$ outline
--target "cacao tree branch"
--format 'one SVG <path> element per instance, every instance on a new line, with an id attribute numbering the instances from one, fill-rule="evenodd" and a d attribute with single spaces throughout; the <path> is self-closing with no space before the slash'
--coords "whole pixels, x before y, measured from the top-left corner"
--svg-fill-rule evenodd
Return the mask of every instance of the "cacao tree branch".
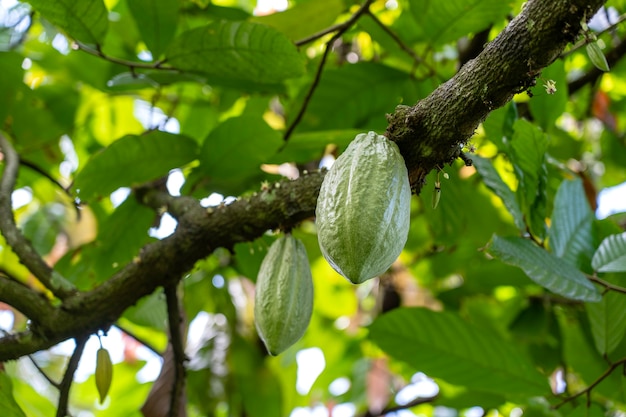
<path id="1" fill-rule="evenodd" d="M 0 184 L 0 231 L 8 244 L 17 255 L 20 260 L 40 282 L 56 296 L 61 299 L 65 298 L 75 292 L 75 287 L 52 269 L 35 250 L 31 243 L 25 238 L 16 225 L 12 209 L 12 193 L 14 189 L 19 169 L 19 156 L 9 141 L 1 131 L 0 133 L 0 146 L 3 155 L 4 167 Z"/>
<path id="2" fill-rule="evenodd" d="M 254 240 L 270 229 L 291 227 L 314 215 L 316 200 L 324 173 L 312 173 L 294 181 L 284 181 L 269 189 L 222 207 L 208 210 L 197 204 L 183 204 L 176 232 L 167 238 L 144 247 L 139 256 L 98 287 L 90 291 L 70 295 L 47 317 L 47 324 L 40 332 L 30 330 L 0 339 L 0 360 L 15 359 L 81 334 L 91 334 L 114 323 L 124 310 L 159 287 L 175 283 L 199 261 L 218 247 L 232 248 L 236 243 Z M 557 58 L 567 43 L 575 41 L 580 29 L 580 20 L 591 17 L 602 4 L 602 0 L 550 2 L 530 0 L 522 11 L 478 57 L 468 62 L 454 78 L 439 87 L 429 96 L 412 107 L 400 107 L 390 116 L 387 136 L 397 142 L 404 156 L 414 189 L 419 193 L 426 175 L 437 166 L 442 166 L 459 156 L 459 147 L 469 139 L 478 125 L 490 111 L 503 105 L 517 93 L 531 86 L 543 68 Z M 160 194 L 141 191 L 137 195 L 143 203 L 153 206 Z"/>
<path id="3" fill-rule="evenodd" d="M 317 172 L 306 175 L 294 181 L 283 181 L 255 195 L 215 209 L 204 209 L 197 201 L 192 205 L 189 198 L 183 197 L 171 198 L 171 207 L 180 201 L 185 208 L 178 213 L 179 224 L 175 233 L 167 238 L 144 247 L 137 258 L 95 289 L 70 296 L 47 314 L 45 325 L 39 331 L 29 330 L 0 339 L 0 361 L 14 359 L 52 346 L 69 338 L 82 334 L 92 334 L 113 324 L 126 309 L 161 286 L 165 286 L 178 282 L 193 266 L 195 262 L 208 256 L 218 247 L 231 248 L 237 243 L 251 241 L 260 236 L 268 230 L 280 227 L 289 228 L 314 215 L 316 200 L 324 173 Z M 145 191 L 138 193 L 138 198 L 147 205 L 161 207 L 164 193 Z"/>
<path id="4" fill-rule="evenodd" d="M 59 390 L 60 390 L 56 416 L 61 417 L 69 416 L 68 405 L 71 385 L 73 381 L 73 377 L 83 353 L 88 337 L 88 335 L 75 339 L 76 346 L 67 366 L 64 376 L 59 386 Z"/>
<path id="5" fill-rule="evenodd" d="M 532 87 L 543 69 L 557 59 L 567 44 L 576 40 L 581 30 L 580 22 L 593 16 L 605 1 L 601 0 L 574 0 L 559 2 L 547 2 L 539 0 L 531 0 L 526 3 L 521 13 L 475 58 L 462 67 L 456 75 L 414 106 L 399 106 L 393 114 L 388 116 L 389 124 L 385 135 L 390 139 L 396 141 L 406 161 L 411 185 L 415 192 L 419 193 L 429 172 L 436 168 L 452 162 L 458 157 L 461 147 L 471 138 L 479 124 L 489 113 L 510 101 L 514 95 Z"/>
<path id="6" fill-rule="evenodd" d="M 174 365 L 174 375 L 170 399 L 168 417 L 178 417 L 180 407 L 185 387 L 185 363 L 187 360 L 184 349 L 184 344 L 182 332 L 184 327 L 182 313 L 180 306 L 179 297 L 177 291 L 177 284 L 170 284 L 164 288 L 166 297 L 170 338 L 170 342 L 172 346 Z"/>
<path id="7" fill-rule="evenodd" d="M 593 382 L 586 388 L 572 395 L 565 398 L 560 402 L 556 404 L 551 407 L 553 409 L 557 409 L 569 402 L 574 400 L 582 395 L 589 395 L 593 389 L 605 379 L 616 369 L 620 366 L 626 363 L 626 358 L 623 358 L 613 363 Z"/>

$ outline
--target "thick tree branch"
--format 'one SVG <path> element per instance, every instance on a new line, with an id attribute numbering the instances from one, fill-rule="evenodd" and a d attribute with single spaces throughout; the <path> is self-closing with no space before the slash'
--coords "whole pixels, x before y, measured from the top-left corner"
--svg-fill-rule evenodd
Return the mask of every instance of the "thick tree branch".
<path id="1" fill-rule="evenodd" d="M 580 21 L 593 16 L 605 1 L 599 0 L 574 0 L 558 2 L 548 2 L 540 0 L 527 1 L 521 13 L 474 59 L 469 61 L 456 75 L 414 106 L 398 106 L 394 114 L 390 115 L 386 136 L 397 142 L 407 164 L 412 187 L 418 194 L 424 184 L 426 175 L 436 167 L 454 161 L 459 155 L 460 147 L 466 143 L 479 125 L 491 111 L 504 105 L 516 94 L 534 85 L 536 78 L 544 68 L 554 61 L 569 42 L 575 41 L 581 29 Z"/>
<path id="2" fill-rule="evenodd" d="M 35 323 L 45 322 L 53 310 L 53 306 L 48 301 L 43 294 L 37 292 L 23 284 L 15 280 L 0 275 L 0 301 L 9 304 L 30 319 Z"/>
<path id="3" fill-rule="evenodd" d="M 0 339 L 0 361 L 14 359 L 52 346 L 71 337 L 92 334 L 113 324 L 126 309 L 136 303 L 138 299 L 152 293 L 159 287 L 176 283 L 192 268 L 195 262 L 208 256 L 218 247 L 232 248 L 236 243 L 250 241 L 262 235 L 269 229 L 281 227 L 289 228 L 314 215 L 316 200 L 323 177 L 321 172 L 306 175 L 295 181 L 281 181 L 269 190 L 262 191 L 251 197 L 215 209 L 205 209 L 188 197 L 167 198 L 160 192 L 141 191 L 138 196 L 145 204 L 161 207 L 166 200 L 166 207 L 178 209 L 178 228 L 174 234 L 165 239 L 146 246 L 141 252 L 138 258 L 95 289 L 66 298 L 63 303 L 48 314 L 46 324 L 37 332 L 30 330 Z"/>
<path id="4" fill-rule="evenodd" d="M 31 244 L 18 229 L 13 215 L 11 198 L 16 182 L 19 166 L 19 156 L 4 134 L 0 133 L 0 147 L 3 153 L 4 167 L 0 184 L 0 230 L 7 243 L 17 255 L 21 261 L 40 282 L 56 296 L 62 299 L 73 293 L 76 288 L 52 269 L 35 250 Z"/>

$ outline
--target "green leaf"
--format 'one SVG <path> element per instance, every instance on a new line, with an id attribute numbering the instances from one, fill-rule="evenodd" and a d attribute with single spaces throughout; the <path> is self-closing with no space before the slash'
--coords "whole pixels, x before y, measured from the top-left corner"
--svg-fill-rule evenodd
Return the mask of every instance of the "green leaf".
<path id="1" fill-rule="evenodd" d="M 626 272 L 626 233 L 622 233 L 609 236 L 603 240 L 592 258 L 592 266 L 595 271 L 602 272 Z"/>
<path id="2" fill-rule="evenodd" d="M 304 73 L 304 61 L 296 47 L 281 33 L 274 29 L 258 23 L 234 21 L 219 21 L 206 26 L 193 29 L 185 32 L 175 39 L 166 52 L 168 64 L 180 70 L 199 73 L 208 76 L 210 84 L 224 82 L 228 83 L 247 82 L 255 84 L 280 84 L 286 79 L 297 77 Z"/>
<path id="3" fill-rule="evenodd" d="M 77 40 L 90 44 L 94 44 L 101 45 L 108 29 L 108 13 L 103 0 L 27 0 L 33 7 L 45 17 L 48 21 L 64 30 L 69 36 Z"/>
<path id="4" fill-rule="evenodd" d="M 4 417 L 26 417 L 26 415 L 20 407 L 15 400 L 13 396 L 13 390 L 11 378 L 3 371 L 0 370 L 0 404 L 2 408 L 2 413 Z"/>
<path id="5" fill-rule="evenodd" d="M 520 208 L 514 193 L 504 182 L 490 161 L 477 155 L 472 156 L 473 165 L 483 178 L 485 185 L 495 193 L 500 198 L 511 215 L 517 228 L 521 231 L 525 231 L 526 227 L 521 209 Z"/>
<path id="6" fill-rule="evenodd" d="M 82 200 L 88 200 L 93 197 L 106 195 L 121 187 L 129 187 L 167 175 L 170 169 L 182 166 L 197 158 L 197 145 L 195 141 L 184 136 L 171 134 L 160 131 L 153 131 L 142 136 L 128 135 L 123 137 L 93 156 L 78 174 L 75 181 L 74 187 Z"/>
<path id="7" fill-rule="evenodd" d="M 307 0 L 298 3 L 293 7 L 285 11 L 262 16 L 253 17 L 250 21 L 261 23 L 273 27 L 288 36 L 291 40 L 296 41 L 318 32 L 332 25 L 345 8 L 343 0 L 327 0 L 323 1 L 313 0 Z"/>
<path id="8" fill-rule="evenodd" d="M 247 115 L 228 119 L 216 127 L 205 140 L 200 153 L 200 159 L 201 165 L 197 168 L 203 175 L 205 183 L 216 191 L 232 195 L 236 195 L 244 189 L 247 181 L 262 174 L 260 166 L 267 161 L 279 148 L 283 142 L 279 133 L 271 128 L 259 117 Z"/>
<path id="9" fill-rule="evenodd" d="M 426 86 L 411 79 L 410 75 L 406 73 L 382 64 L 369 62 L 361 62 L 356 64 L 343 66 L 339 68 L 326 70 L 322 75 L 320 83 L 311 100 L 297 131 L 324 130 L 336 130 L 354 128 L 359 128 L 363 131 L 371 130 L 383 131 L 387 124 L 384 114 L 393 112 L 397 104 L 401 102 L 415 102 L 421 95 L 420 90 Z M 289 114 L 292 119 L 296 114 Z"/>
<path id="10" fill-rule="evenodd" d="M 324 153 L 325 147 L 330 144 L 336 145 L 341 149 L 345 149 L 350 142 L 360 133 L 362 133 L 362 129 L 347 129 L 343 130 L 332 130 L 316 131 L 297 133 L 291 136 L 286 146 L 269 161 L 279 163 L 287 161 L 298 163 L 306 163 L 312 160 L 319 159 Z"/>
<path id="11" fill-rule="evenodd" d="M 418 31 L 420 40 L 426 40 L 434 44 L 441 44 L 453 41 L 470 33 L 475 33 L 486 28 L 491 24 L 505 17 L 510 10 L 509 3 L 498 0 L 462 0 L 430 1 L 410 0 L 410 10 Z"/>
<path id="12" fill-rule="evenodd" d="M 538 395 L 548 393 L 549 389 L 546 378 L 541 375 L 521 352 L 516 349 L 515 345 L 500 339 L 498 335 L 483 328 L 470 325 L 451 313 L 437 312 L 422 308 L 399 308 L 377 318 L 370 327 L 370 338 L 391 356 L 403 361 L 433 377 L 440 378 L 450 383 L 470 387 L 474 390 L 506 394 Z"/>
<path id="13" fill-rule="evenodd" d="M 622 294 L 612 291 L 605 293 L 600 303 L 591 303 L 585 304 L 595 345 L 599 353 L 603 355 L 611 354 L 620 343 L 626 334 L 626 297 Z M 624 284 L 623 279 L 615 283 L 618 284 Z"/>
<path id="14" fill-rule="evenodd" d="M 164 51 L 174 36 L 176 31 L 178 16 L 179 2 L 170 0 L 127 0 L 128 7 L 134 19 L 137 23 L 137 27 L 146 45 L 151 52 L 153 59 L 157 59 Z"/>
<path id="15" fill-rule="evenodd" d="M 137 304 L 129 308 L 125 311 L 123 316 L 130 321 L 138 325 L 148 327 L 165 332 L 168 330 L 168 316 L 165 297 L 162 291 L 160 290 L 139 300 Z"/>
<path id="16" fill-rule="evenodd" d="M 533 95 L 528 104 L 534 119 L 542 129 L 547 131 L 556 126 L 556 119 L 563 114 L 569 97 L 568 92 L 565 65 L 563 60 L 558 60 L 542 71 L 541 78 L 532 90 Z M 547 80 L 551 80 L 555 82 L 556 90 L 553 94 L 548 94 L 545 89 L 544 84 Z"/>
<path id="17" fill-rule="evenodd" d="M 510 145 L 509 155 L 519 182 L 517 193 L 527 224 L 533 234 L 542 238 L 545 234 L 545 221 L 547 200 L 546 196 L 547 170 L 545 159 L 548 143 L 546 135 L 537 127 L 525 119 L 519 119 L 514 124 L 514 133 Z"/>
<path id="18" fill-rule="evenodd" d="M 597 42 L 591 42 L 586 45 L 586 51 L 590 59 L 594 66 L 595 66 L 602 71 L 609 72 L 610 70 L 607 60 Z"/>
<path id="19" fill-rule="evenodd" d="M 589 262 L 594 250 L 592 229 L 593 215 L 585 194 L 580 177 L 573 180 L 563 180 L 556 193 L 549 232 L 549 244 L 553 253 L 575 267 L 580 267 Z"/>
<path id="20" fill-rule="evenodd" d="M 500 237 L 494 234 L 489 250 L 492 255 L 505 263 L 521 268 L 533 281 L 555 293 L 571 299 L 593 302 L 599 301 L 601 297 L 597 290 L 584 274 L 565 261 L 539 247 L 527 239 L 516 237 Z"/>

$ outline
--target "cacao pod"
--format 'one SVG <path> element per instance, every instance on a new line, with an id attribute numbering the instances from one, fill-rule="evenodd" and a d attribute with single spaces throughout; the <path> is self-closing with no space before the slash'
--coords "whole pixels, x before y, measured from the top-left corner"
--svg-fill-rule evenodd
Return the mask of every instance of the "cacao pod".
<path id="1" fill-rule="evenodd" d="M 353 283 L 358 284 L 383 273 L 397 259 L 407 240 L 409 227 L 411 193 L 406 166 L 397 146 L 385 137 L 374 132 L 356 135 L 356 137 L 334 163 L 324 178 L 317 201 L 316 220 L 318 239 L 322 254 L 334 269 Z"/>
<path id="2" fill-rule="evenodd" d="M 261 265 L 257 278 L 254 309 L 256 328 L 268 351 L 272 355 L 277 355 L 285 350 L 301 338 L 309 324 L 313 307 L 313 282 L 305 247 L 302 242 L 290 235 L 276 239 L 270 247 Z"/>
<path id="3" fill-rule="evenodd" d="M 97 352 L 95 378 L 96 385 L 100 398 L 100 405 L 104 402 L 110 388 L 112 380 L 112 362 L 108 350 L 102 347 L 100 347 Z"/>

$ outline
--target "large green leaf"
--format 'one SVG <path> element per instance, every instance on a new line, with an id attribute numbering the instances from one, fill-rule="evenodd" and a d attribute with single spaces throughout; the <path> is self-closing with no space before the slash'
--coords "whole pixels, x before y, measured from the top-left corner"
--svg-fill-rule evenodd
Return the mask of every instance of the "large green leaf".
<path id="1" fill-rule="evenodd" d="M 448 0 L 444 1 L 432 0 L 427 1 L 415 0 L 410 0 L 410 10 L 416 25 L 420 40 L 426 40 L 434 44 L 440 44 L 450 42 L 468 34 L 477 32 L 486 28 L 491 24 L 505 17 L 510 10 L 509 2 L 498 0 Z"/>
<path id="2" fill-rule="evenodd" d="M 517 193 L 526 222 L 533 234 L 541 238 L 545 237 L 545 221 L 547 200 L 546 196 L 547 176 L 547 169 L 545 161 L 545 157 L 548 144 L 547 136 L 537 127 L 525 119 L 518 119 L 513 126 L 514 133 L 510 142 L 509 155 L 519 182 Z"/>
<path id="3" fill-rule="evenodd" d="M 345 7 L 343 0 L 327 0 L 323 1 L 313 0 L 305 0 L 297 3 L 294 7 L 282 12 L 252 18 L 252 21 L 264 24 L 273 27 L 286 35 L 294 41 L 299 40 L 322 30 L 333 24 Z"/>
<path id="4" fill-rule="evenodd" d="M 247 186 L 246 181 L 258 176 L 262 173 L 260 166 L 267 161 L 279 148 L 283 143 L 280 134 L 271 128 L 259 117 L 246 115 L 239 117 L 228 119 L 213 130 L 205 140 L 200 153 L 200 165 L 197 170 L 202 173 L 204 183 L 216 191 L 232 195 L 238 195 Z"/>
<path id="5" fill-rule="evenodd" d="M 170 0 L 127 0 L 128 7 L 134 19 L 137 23 L 137 27 L 146 45 L 151 52 L 154 59 L 156 59 L 163 53 L 175 34 L 177 25 L 178 16 L 179 2 Z"/>
<path id="6" fill-rule="evenodd" d="M 165 296 L 162 290 L 159 290 L 143 298 L 137 302 L 137 304 L 132 306 L 125 311 L 123 317 L 140 326 L 149 327 L 163 332 L 167 332 L 168 324 L 168 316 Z"/>
<path id="7" fill-rule="evenodd" d="M 388 125 L 384 114 L 393 112 L 397 104 L 403 102 L 411 103 L 418 99 L 422 85 L 411 79 L 409 74 L 381 64 L 369 62 L 359 63 L 325 71 L 298 129 L 305 130 L 325 130 L 355 128 L 359 128 L 363 131 L 372 130 L 382 130 Z M 290 118 L 295 117 L 295 111 L 289 114 Z"/>
<path id="8" fill-rule="evenodd" d="M 556 120 L 565 110 L 568 98 L 566 73 L 563 60 L 558 60 L 542 71 L 541 78 L 532 90 L 533 96 L 529 103 L 529 108 L 535 120 L 540 127 L 547 131 L 556 125 Z M 555 81 L 556 91 L 552 94 L 548 94 L 545 89 L 544 85 L 548 80 Z"/>
<path id="9" fill-rule="evenodd" d="M 578 178 L 574 180 L 564 180 L 561 184 L 555 197 L 549 232 L 549 243 L 553 253 L 575 267 L 587 266 L 594 250 L 592 229 L 593 215 L 585 194 L 581 180 Z"/>
<path id="10" fill-rule="evenodd" d="M 209 77 L 209 83 L 218 83 L 235 84 L 239 82 L 248 82 L 256 84 L 280 84 L 286 79 L 297 77 L 304 73 L 304 64 L 302 56 L 286 36 L 274 29 L 258 23 L 237 21 L 219 21 L 206 26 L 192 29 L 183 33 L 173 41 L 166 53 L 168 64 L 180 70 L 203 74 Z"/>
<path id="11" fill-rule="evenodd" d="M 515 225 L 519 230 L 524 231 L 526 227 L 521 209 L 520 208 L 514 192 L 504 182 L 490 161 L 477 155 L 472 156 L 473 165 L 483 178 L 485 185 L 495 193 L 503 202 L 505 206 L 513 218 Z"/>
<path id="12" fill-rule="evenodd" d="M 49 21 L 64 30 L 70 37 L 89 44 L 102 44 L 104 38 L 108 29 L 108 13 L 103 0 L 26 0 Z"/>
<path id="13" fill-rule="evenodd" d="M 591 327 L 592 333 L 596 348 L 600 354 L 605 355 L 609 354 L 615 350 L 626 334 L 626 297 L 622 294 L 612 291 L 605 293 L 600 303 L 591 303 L 585 304 Z M 623 278 L 613 283 L 622 285 L 626 282 Z"/>
<path id="14" fill-rule="evenodd" d="M 343 150 L 358 134 L 364 132 L 359 129 L 348 129 L 344 130 L 332 130 L 316 131 L 297 133 L 291 136 L 286 146 L 270 160 L 277 163 L 288 161 L 298 163 L 306 163 L 313 160 L 319 159 L 324 153 L 325 147 L 330 144 L 336 145 Z"/>
<path id="15" fill-rule="evenodd" d="M 592 263 L 593 269 L 599 272 L 626 272 L 626 233 L 610 235 L 602 241 L 599 247 L 593 256 Z"/>
<path id="16" fill-rule="evenodd" d="M 98 195 L 106 195 L 121 187 L 132 186 L 167 175 L 169 170 L 186 164 L 197 158 L 197 145 L 195 141 L 184 136 L 171 134 L 160 131 L 153 131 L 147 134 L 139 136 L 129 135 L 123 137 L 93 156 L 78 174 L 75 181 L 74 187 L 83 201 Z"/>
<path id="17" fill-rule="evenodd" d="M 437 312 L 422 308 L 400 308 L 378 317 L 370 327 L 370 338 L 390 355 L 409 364 L 431 376 L 440 378 L 453 384 L 471 387 L 474 390 L 505 394 L 528 395 L 538 395 L 549 392 L 547 381 L 515 346 L 499 338 L 498 334 L 490 332 L 486 329 L 470 325 L 451 313 Z"/>
<path id="18" fill-rule="evenodd" d="M 516 237 L 501 237 L 494 235 L 489 250 L 491 254 L 505 263 L 521 268 L 533 281 L 555 293 L 571 299 L 594 302 L 598 301 L 602 298 L 596 289 L 583 273 L 565 261 L 539 247 L 527 239 Z"/>
<path id="19" fill-rule="evenodd" d="M 13 396 L 13 390 L 12 383 L 10 378 L 4 371 L 0 371 L 0 404 L 2 408 L 2 413 L 4 417 L 26 417 L 26 415 L 19 406 L 15 400 Z"/>

